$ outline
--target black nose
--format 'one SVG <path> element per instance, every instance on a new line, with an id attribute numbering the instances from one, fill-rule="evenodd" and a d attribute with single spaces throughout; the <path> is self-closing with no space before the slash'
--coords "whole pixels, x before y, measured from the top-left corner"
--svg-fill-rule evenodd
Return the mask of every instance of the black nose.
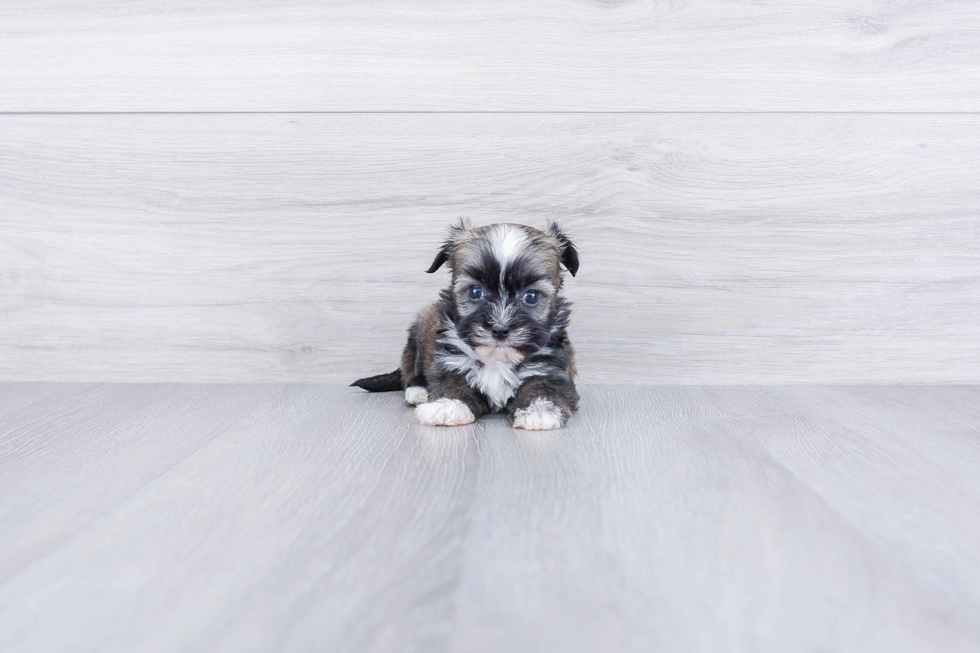
<path id="1" fill-rule="evenodd" d="M 510 331 L 509 327 L 505 326 L 496 325 L 491 328 L 491 333 L 496 339 L 501 340 L 506 338 Z"/>

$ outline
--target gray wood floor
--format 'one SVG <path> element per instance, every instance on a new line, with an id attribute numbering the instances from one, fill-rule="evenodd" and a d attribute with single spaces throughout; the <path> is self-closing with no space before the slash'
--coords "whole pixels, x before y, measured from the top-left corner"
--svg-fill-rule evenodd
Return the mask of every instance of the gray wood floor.
<path id="1" fill-rule="evenodd" d="M 160 385 L 6 384 L 0 395 L 0 651 L 522 651 L 527 650 L 980 651 L 980 387 L 668 386 L 585 386 L 582 412 L 560 433 L 515 432 L 498 416 L 458 429 L 420 428 L 395 394 L 367 395 L 345 387 L 317 385 Z"/>

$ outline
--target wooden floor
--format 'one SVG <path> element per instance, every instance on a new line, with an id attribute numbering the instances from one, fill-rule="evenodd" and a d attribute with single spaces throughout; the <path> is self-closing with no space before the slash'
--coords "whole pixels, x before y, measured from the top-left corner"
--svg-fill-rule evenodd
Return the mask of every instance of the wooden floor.
<path id="1" fill-rule="evenodd" d="M 582 411 L 560 432 L 520 433 L 496 415 L 467 428 L 441 429 L 420 427 L 396 394 L 370 395 L 336 385 L 160 385 L 0 384 L 0 651 L 43 651 L 980 651 L 980 387 L 662 386 L 586 386 Z"/>

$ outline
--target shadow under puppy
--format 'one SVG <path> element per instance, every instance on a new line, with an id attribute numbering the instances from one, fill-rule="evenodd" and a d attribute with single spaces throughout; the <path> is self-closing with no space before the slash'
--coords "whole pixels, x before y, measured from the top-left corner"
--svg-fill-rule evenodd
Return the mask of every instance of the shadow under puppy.
<path id="1" fill-rule="evenodd" d="M 392 373 L 361 379 L 351 384 L 372 392 L 404 390 L 406 402 L 416 406 L 416 415 L 423 425 L 466 425 L 486 413 L 506 411 L 516 428 L 539 430 L 560 428 L 577 409 L 579 397 L 573 382 L 575 371 L 573 350 L 566 332 L 570 315 L 569 304 L 562 298 L 562 265 L 574 276 L 580 266 L 576 249 L 558 226 L 551 223 L 545 232 L 519 224 L 497 224 L 469 229 L 461 223 L 453 227 L 427 273 L 433 273 L 447 262 L 452 274 L 450 287 L 441 291 L 439 300 L 421 311 L 410 329 L 400 368 Z"/>

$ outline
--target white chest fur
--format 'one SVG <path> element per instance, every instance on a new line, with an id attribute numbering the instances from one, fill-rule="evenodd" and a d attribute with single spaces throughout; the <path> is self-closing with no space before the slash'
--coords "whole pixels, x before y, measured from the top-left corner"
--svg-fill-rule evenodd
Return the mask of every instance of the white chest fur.
<path id="1" fill-rule="evenodd" d="M 454 327 L 450 327 L 441 342 L 452 345 L 458 352 L 444 353 L 437 358 L 446 369 L 458 372 L 464 375 L 469 386 L 478 390 L 486 396 L 493 410 L 501 410 L 514 395 L 523 380 L 515 370 L 524 357 L 514 350 L 500 348 L 476 351 L 456 335 Z"/>
<path id="2" fill-rule="evenodd" d="M 485 395 L 494 409 L 502 409 L 514 395 L 520 383 L 520 379 L 515 371 L 516 363 L 496 360 L 479 358 L 474 360 L 466 374 L 467 381 L 470 386 L 476 388 Z"/>
<path id="3" fill-rule="evenodd" d="M 526 375 L 518 372 L 518 367 L 524 359 L 524 355 L 510 347 L 479 347 L 475 349 L 459 337 L 454 324 L 446 321 L 446 331 L 439 342 L 450 346 L 456 351 L 437 354 L 437 358 L 440 364 L 447 369 L 463 374 L 469 386 L 480 391 L 488 400 L 493 411 L 501 410 L 515 394 Z"/>

